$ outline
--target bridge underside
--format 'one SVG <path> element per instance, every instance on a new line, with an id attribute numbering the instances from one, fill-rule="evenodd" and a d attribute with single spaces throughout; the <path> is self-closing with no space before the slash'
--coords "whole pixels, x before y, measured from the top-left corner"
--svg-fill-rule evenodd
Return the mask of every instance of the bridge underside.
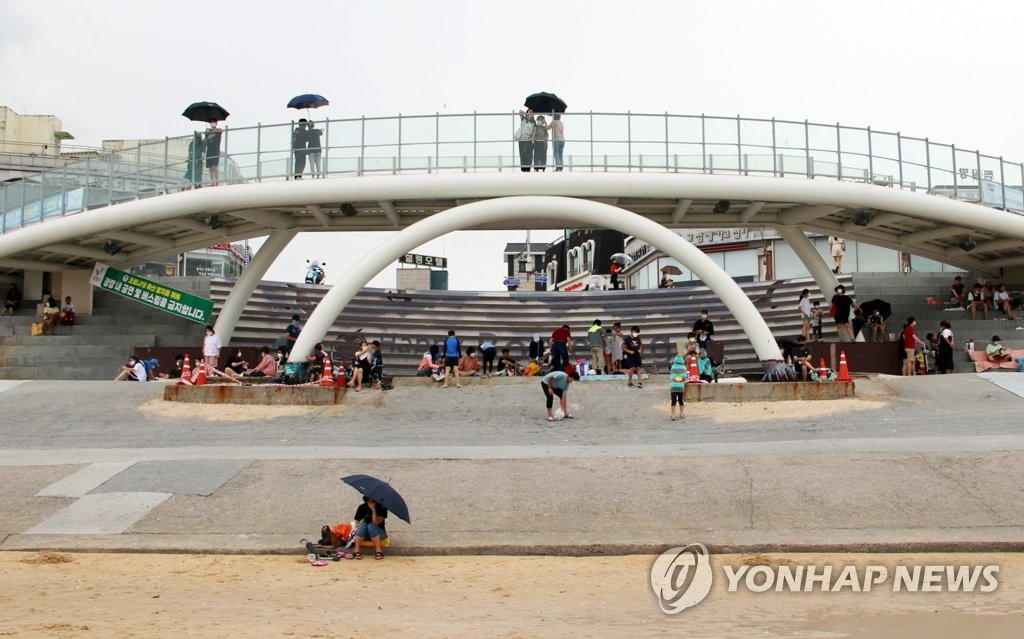
<path id="1" fill-rule="evenodd" d="M 546 195 L 581 198 L 627 210 L 669 228 L 723 228 L 745 226 L 784 228 L 834 235 L 935 259 L 978 273 L 997 275 L 1024 265 L 1024 216 L 932 195 L 867 184 L 806 179 L 692 174 L 602 173 L 523 174 L 518 172 L 383 176 L 221 186 L 137 200 L 54 219 L 0 236 L 0 271 L 10 274 L 25 270 L 48 271 L 89 268 L 98 260 L 116 266 L 129 266 L 158 257 L 226 242 L 262 236 L 275 232 L 398 231 L 442 211 L 496 197 Z M 481 222 L 470 229 L 523 229 L 523 220 Z M 563 228 L 564 223 L 554 219 L 531 219 L 529 228 Z"/>

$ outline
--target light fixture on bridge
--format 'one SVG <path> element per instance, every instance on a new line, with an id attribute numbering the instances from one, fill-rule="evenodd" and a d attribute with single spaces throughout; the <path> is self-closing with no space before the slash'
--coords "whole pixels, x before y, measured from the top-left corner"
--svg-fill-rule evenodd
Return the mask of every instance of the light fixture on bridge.
<path id="1" fill-rule="evenodd" d="M 222 228 L 223 224 L 219 217 L 215 214 L 208 216 L 206 221 L 211 230 L 216 230 Z"/>
<path id="2" fill-rule="evenodd" d="M 855 225 L 863 227 L 867 227 L 871 223 L 872 219 L 872 215 L 865 211 L 861 211 L 858 215 L 854 222 Z"/>
<path id="3" fill-rule="evenodd" d="M 117 242 L 113 240 L 108 240 L 104 243 L 103 248 L 104 252 L 112 256 L 122 251 L 122 246 Z"/>
<path id="4" fill-rule="evenodd" d="M 731 206 L 731 201 L 727 200 L 720 200 L 715 204 L 713 211 L 715 213 L 726 213 L 730 210 Z"/>
<path id="5" fill-rule="evenodd" d="M 960 241 L 958 245 L 963 251 L 968 252 L 972 251 L 977 245 L 976 241 L 974 241 L 972 237 L 970 235 L 964 239 Z"/>
<path id="6" fill-rule="evenodd" d="M 344 216 L 349 217 L 356 215 L 359 211 L 355 206 L 350 203 L 344 203 L 340 205 L 340 211 Z"/>

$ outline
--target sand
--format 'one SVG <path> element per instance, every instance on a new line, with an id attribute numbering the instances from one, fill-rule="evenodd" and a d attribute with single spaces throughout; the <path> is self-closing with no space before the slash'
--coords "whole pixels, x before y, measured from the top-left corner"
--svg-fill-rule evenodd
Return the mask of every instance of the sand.
<path id="1" fill-rule="evenodd" d="M 9 552 L 0 554 L 0 637 L 192 637 L 581 637 L 674 636 L 707 637 L 1019 637 L 1024 619 L 1020 604 L 1024 589 L 1023 554 L 868 555 L 714 555 L 716 582 L 707 600 L 674 616 L 662 613 L 649 585 L 650 556 L 592 557 L 526 557 L 490 556 L 398 557 L 330 562 L 324 567 L 311 567 L 304 556 L 259 556 Z M 851 563 L 881 565 L 911 564 L 1000 565 L 999 586 L 993 593 L 894 593 L 887 587 L 864 593 L 727 592 L 720 566 L 795 564 L 844 565 Z"/>

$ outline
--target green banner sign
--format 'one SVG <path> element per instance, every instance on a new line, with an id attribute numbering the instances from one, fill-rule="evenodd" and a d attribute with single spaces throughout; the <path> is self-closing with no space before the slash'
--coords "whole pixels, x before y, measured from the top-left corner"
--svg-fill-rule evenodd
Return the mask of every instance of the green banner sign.
<path id="1" fill-rule="evenodd" d="M 202 324 L 209 324 L 212 316 L 213 304 L 212 300 L 205 299 L 146 279 L 97 262 L 94 268 L 90 281 L 93 286 L 139 302 L 182 318 Z"/>

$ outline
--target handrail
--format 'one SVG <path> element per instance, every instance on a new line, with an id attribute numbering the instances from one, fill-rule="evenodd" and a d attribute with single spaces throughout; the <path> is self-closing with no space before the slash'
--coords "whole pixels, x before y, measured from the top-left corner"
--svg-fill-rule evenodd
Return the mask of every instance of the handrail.
<path id="1" fill-rule="evenodd" d="M 1024 214 L 1024 165 L 946 144 L 863 127 L 735 116 L 589 112 L 562 115 L 566 130 L 565 170 L 596 172 L 618 171 L 714 173 L 854 181 L 880 186 L 921 191 Z M 432 114 L 314 120 L 323 133 L 320 177 L 384 174 L 519 171 L 518 143 L 512 138 L 520 120 L 517 113 Z M 197 185 L 185 181 L 192 134 L 74 159 L 63 156 L 61 165 L 0 186 L 0 232 L 124 201 L 165 194 L 209 183 L 208 171 Z M 290 147 L 295 122 L 224 129 L 221 145 L 220 184 L 291 180 L 296 159 Z M 547 141 L 547 167 L 552 168 L 553 144 Z"/>

